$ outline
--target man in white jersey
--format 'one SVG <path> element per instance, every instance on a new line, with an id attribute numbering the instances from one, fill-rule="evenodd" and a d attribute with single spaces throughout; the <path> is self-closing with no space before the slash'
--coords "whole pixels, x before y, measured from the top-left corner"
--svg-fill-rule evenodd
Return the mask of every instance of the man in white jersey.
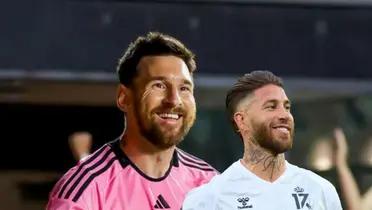
<path id="1" fill-rule="evenodd" d="M 288 163 L 285 159 L 284 153 L 292 147 L 294 128 L 294 120 L 290 110 L 290 102 L 285 93 L 282 80 L 269 71 L 254 71 L 241 77 L 227 93 L 226 102 L 227 111 L 233 125 L 243 142 L 244 146 L 244 154 L 242 158 L 233 164 L 220 175 L 216 176 L 208 183 L 191 191 L 187 196 L 183 204 L 183 210 L 205 209 L 212 210 L 242 209 L 257 210 L 295 210 L 299 209 L 312 210 L 338 210 L 342 209 L 338 195 L 333 185 L 326 180 L 312 172 Z"/>

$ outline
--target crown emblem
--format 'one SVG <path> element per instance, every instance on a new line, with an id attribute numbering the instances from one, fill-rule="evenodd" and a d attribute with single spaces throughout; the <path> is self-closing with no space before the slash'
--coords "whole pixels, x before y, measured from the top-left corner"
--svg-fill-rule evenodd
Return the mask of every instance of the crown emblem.
<path id="1" fill-rule="evenodd" d="M 300 193 L 304 192 L 304 189 L 300 187 L 296 186 L 298 187 L 294 188 L 294 191 L 298 193 Z"/>

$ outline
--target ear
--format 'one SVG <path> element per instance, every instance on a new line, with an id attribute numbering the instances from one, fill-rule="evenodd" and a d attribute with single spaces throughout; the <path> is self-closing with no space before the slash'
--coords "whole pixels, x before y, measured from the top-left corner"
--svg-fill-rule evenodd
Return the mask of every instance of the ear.
<path id="1" fill-rule="evenodd" d="M 233 117 L 234 125 L 235 123 L 236 132 L 241 132 L 247 129 L 248 128 L 244 120 L 245 118 L 245 116 L 243 112 L 239 111 L 238 111 L 234 113 Z"/>
<path id="2" fill-rule="evenodd" d="M 116 102 L 117 106 L 121 111 L 125 112 L 129 111 L 128 110 L 130 99 L 129 89 L 125 86 L 121 84 L 119 84 L 117 90 L 117 95 Z"/>

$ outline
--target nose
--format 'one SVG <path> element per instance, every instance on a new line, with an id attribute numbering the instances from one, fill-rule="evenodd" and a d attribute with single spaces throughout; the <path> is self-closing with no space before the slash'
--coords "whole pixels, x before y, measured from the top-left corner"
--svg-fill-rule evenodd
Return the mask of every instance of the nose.
<path id="1" fill-rule="evenodd" d="M 181 105 L 182 101 L 180 96 L 179 91 L 176 87 L 169 87 L 167 91 L 166 98 L 165 96 L 163 103 L 171 107 L 176 107 L 180 105 Z"/>
<path id="2" fill-rule="evenodd" d="M 290 110 L 289 110 L 284 107 L 281 110 L 280 108 L 279 119 L 282 122 L 288 123 L 287 122 L 292 120 L 293 118 L 292 114 L 291 114 Z"/>

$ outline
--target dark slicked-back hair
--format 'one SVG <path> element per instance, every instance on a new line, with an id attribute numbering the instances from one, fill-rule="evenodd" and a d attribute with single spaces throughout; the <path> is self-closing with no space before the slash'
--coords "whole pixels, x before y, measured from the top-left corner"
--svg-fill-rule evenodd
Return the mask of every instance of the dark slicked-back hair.
<path id="1" fill-rule="evenodd" d="M 228 90 L 225 103 L 227 112 L 229 118 L 232 122 L 235 128 L 237 128 L 233 119 L 234 113 L 236 112 L 237 106 L 242 99 L 251 94 L 256 90 L 266 85 L 273 84 L 283 88 L 283 82 L 281 78 L 275 75 L 271 71 L 266 71 L 256 70 L 258 71 L 253 71 L 240 77 L 230 90 Z"/>
<path id="2" fill-rule="evenodd" d="M 144 36 L 140 36 L 133 42 L 129 46 L 124 54 L 120 59 L 117 68 L 117 72 L 119 79 L 120 83 L 129 86 L 132 84 L 134 78 L 137 74 L 137 66 L 141 59 L 145 56 L 172 55 L 180 58 L 184 61 L 188 68 L 191 74 L 196 70 L 195 55 L 191 51 L 184 46 L 185 45 L 175 38 L 158 32 L 150 32 Z"/>

